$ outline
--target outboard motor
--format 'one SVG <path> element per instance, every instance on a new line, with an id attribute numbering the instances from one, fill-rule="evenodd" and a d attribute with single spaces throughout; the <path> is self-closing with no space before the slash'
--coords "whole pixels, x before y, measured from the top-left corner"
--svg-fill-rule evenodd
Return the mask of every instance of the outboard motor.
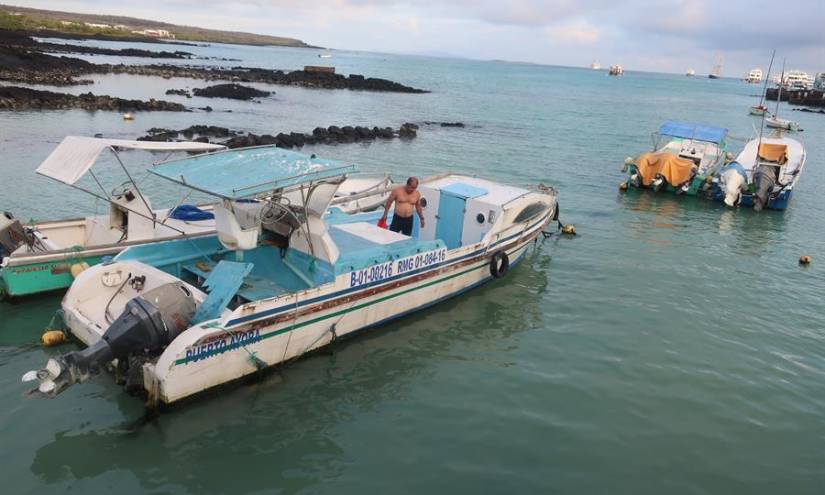
<path id="1" fill-rule="evenodd" d="M 7 212 L 3 212 L 0 216 L 0 258 L 8 255 L 15 251 L 26 239 L 26 234 L 19 220 L 15 219 L 11 213 Z"/>
<path id="2" fill-rule="evenodd" d="M 760 165 L 754 175 L 754 183 L 753 206 L 755 211 L 760 211 L 767 205 L 777 180 L 777 167 L 769 165 Z"/>
<path id="3" fill-rule="evenodd" d="M 23 382 L 39 380 L 38 391 L 47 396 L 55 396 L 73 384 L 83 382 L 100 371 L 103 366 L 115 359 L 124 359 L 136 352 L 155 352 L 160 351 L 189 326 L 197 308 L 197 304 L 188 288 L 179 281 L 162 285 L 128 301 L 123 312 L 110 326 L 98 342 L 83 350 L 68 353 L 56 358 L 49 359 L 44 369 L 28 372 L 23 377 Z"/>
<path id="4" fill-rule="evenodd" d="M 741 192 L 747 188 L 747 174 L 743 167 L 739 163 L 734 161 L 725 166 L 719 173 L 719 184 L 724 202 L 728 206 L 732 207 L 740 200 Z"/>

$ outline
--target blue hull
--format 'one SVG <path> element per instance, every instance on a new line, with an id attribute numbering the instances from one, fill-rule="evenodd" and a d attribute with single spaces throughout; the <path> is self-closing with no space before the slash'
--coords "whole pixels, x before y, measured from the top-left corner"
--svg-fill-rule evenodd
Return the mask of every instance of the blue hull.
<path id="1" fill-rule="evenodd" d="M 777 196 L 770 199 L 766 207 L 767 209 L 778 210 L 785 210 L 787 207 L 793 192 L 792 190 L 782 190 Z M 741 207 L 753 207 L 753 195 L 750 193 L 743 193 L 740 198 L 739 205 Z M 718 186 L 715 186 L 712 195 L 713 200 L 719 202 L 723 202 L 724 196 Z"/>

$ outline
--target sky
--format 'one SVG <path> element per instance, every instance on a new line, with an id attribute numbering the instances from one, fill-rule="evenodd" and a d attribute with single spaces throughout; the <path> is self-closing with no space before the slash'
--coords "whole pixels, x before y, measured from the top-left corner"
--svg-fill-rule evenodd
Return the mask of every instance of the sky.
<path id="1" fill-rule="evenodd" d="M 777 66 L 785 57 L 788 69 L 802 69 L 812 74 L 825 71 L 825 0 L 657 0 L 457 0 L 449 1 L 419 0 L 143 0 L 131 3 L 120 0 L 6 0 L 2 3 L 45 9 L 130 16 L 206 28 L 250 32 L 298 38 L 310 44 L 341 49 L 517 61 L 570 66 L 586 66 L 597 60 L 604 67 L 617 63 L 630 70 L 682 73 L 692 67 L 698 75 L 708 74 L 717 58 L 722 58 L 725 76 L 741 76 L 752 67 L 767 69 L 772 49 L 777 49 Z"/>

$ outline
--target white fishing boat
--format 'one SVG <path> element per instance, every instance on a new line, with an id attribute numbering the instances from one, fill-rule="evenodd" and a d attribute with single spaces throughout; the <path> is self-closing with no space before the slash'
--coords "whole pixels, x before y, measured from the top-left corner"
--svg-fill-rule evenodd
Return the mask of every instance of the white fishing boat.
<path id="1" fill-rule="evenodd" d="M 754 139 L 748 142 L 733 162 L 721 169 L 714 181 L 714 198 L 730 206 L 753 207 L 757 212 L 764 208 L 780 210 L 786 209 L 796 184 L 804 167 L 806 159 L 805 149 L 799 141 L 786 137 L 779 131 L 771 137 Z"/>
<path id="2" fill-rule="evenodd" d="M 600 70 L 601 68 L 600 62 L 596 60 L 591 63 L 590 68 L 593 70 Z"/>
<path id="3" fill-rule="evenodd" d="M 61 303 L 67 326 L 89 348 L 50 359 L 44 369 L 25 374 L 24 381 L 37 380 L 39 393 L 53 396 L 111 364 L 129 387 L 147 393 L 150 403 L 172 403 L 305 354 L 354 333 L 422 309 L 494 279 L 508 278 L 510 267 L 523 259 L 528 247 L 558 215 L 555 190 L 542 186 L 529 189 L 504 185 L 478 178 L 447 174 L 420 182 L 424 223 L 416 224 L 410 237 L 375 226 L 382 212 L 346 214 L 327 211 L 340 185 L 356 167 L 272 147 L 265 147 L 222 152 L 158 164 L 152 171 L 158 176 L 216 197 L 217 236 L 128 248 L 109 264 L 94 266 L 79 275 Z M 304 201 L 294 206 L 285 196 L 297 192 Z"/>
<path id="4" fill-rule="evenodd" d="M 623 66 L 616 64 L 615 65 L 611 65 L 609 68 L 608 75 L 615 76 L 622 76 L 624 72 Z"/>
<path id="5" fill-rule="evenodd" d="M 746 83 L 754 84 L 758 84 L 762 82 L 763 76 L 761 69 L 755 68 L 750 70 L 744 79 Z"/>
<path id="6" fill-rule="evenodd" d="M 692 77 L 695 76 L 695 71 L 693 68 L 689 68 L 686 73 L 687 78 L 688 77 Z"/>
<path id="7" fill-rule="evenodd" d="M 23 224 L 7 212 L 0 219 L 0 296 L 16 297 L 65 288 L 71 284 L 74 272 L 100 262 L 103 257 L 115 255 L 130 246 L 177 238 L 185 238 L 214 233 L 214 221 L 211 213 L 201 211 L 190 205 L 179 205 L 174 209 L 153 209 L 151 201 L 139 188 L 121 159 L 120 150 L 141 150 L 168 154 L 176 152 L 194 153 L 221 150 L 224 146 L 193 142 L 151 142 L 69 136 L 62 141 L 35 171 L 39 174 L 85 192 L 109 205 L 107 213 L 75 219 L 35 222 Z M 96 175 L 93 168 L 101 154 L 107 150 L 111 152 L 122 169 L 124 182 L 112 190 L 103 187 L 102 178 Z M 92 179 L 90 187 L 82 184 L 81 179 L 88 175 Z"/>

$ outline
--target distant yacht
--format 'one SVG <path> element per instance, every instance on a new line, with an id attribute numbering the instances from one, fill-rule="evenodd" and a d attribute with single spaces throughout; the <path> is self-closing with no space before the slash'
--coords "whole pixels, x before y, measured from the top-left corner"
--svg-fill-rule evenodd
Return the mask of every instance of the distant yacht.
<path id="1" fill-rule="evenodd" d="M 326 52 L 319 53 L 318 56 L 320 58 L 332 58 L 332 54 L 328 51 L 324 51 Z"/>
<path id="2" fill-rule="evenodd" d="M 617 64 L 615 64 L 610 66 L 608 74 L 612 76 L 619 76 L 623 75 L 624 70 L 622 66 Z"/>
<path id="3" fill-rule="evenodd" d="M 718 79 L 722 77 L 722 71 L 723 59 L 720 53 L 716 58 L 716 62 L 708 77 L 711 79 Z"/>
<path id="4" fill-rule="evenodd" d="M 599 61 L 595 60 L 597 61 L 592 62 L 590 66 L 591 69 L 594 70 L 600 70 L 601 68 Z"/>
<path id="5" fill-rule="evenodd" d="M 745 82 L 753 84 L 757 84 L 761 83 L 763 75 L 762 71 L 758 68 L 754 68 L 749 71 L 745 78 Z"/>
<path id="6" fill-rule="evenodd" d="M 695 71 L 693 68 L 689 68 L 686 73 L 687 78 L 688 77 L 692 77 L 695 76 Z"/>
<path id="7" fill-rule="evenodd" d="M 786 73 L 782 79 L 783 86 L 787 90 L 808 90 L 814 87 L 814 80 L 810 75 L 805 72 L 797 70 L 791 70 Z"/>

